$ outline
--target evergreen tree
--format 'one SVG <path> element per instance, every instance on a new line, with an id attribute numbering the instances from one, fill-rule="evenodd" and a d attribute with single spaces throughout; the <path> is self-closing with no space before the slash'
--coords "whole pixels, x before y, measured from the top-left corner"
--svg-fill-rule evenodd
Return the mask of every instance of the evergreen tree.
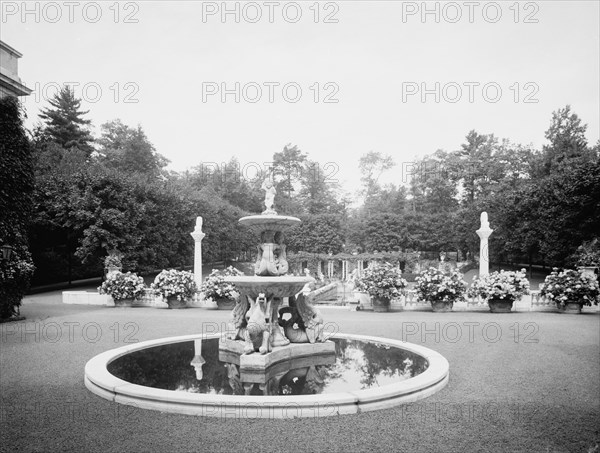
<path id="1" fill-rule="evenodd" d="M 81 100 L 76 98 L 74 94 L 74 90 L 65 85 L 49 102 L 51 107 L 42 110 L 39 117 L 45 122 L 44 132 L 44 136 L 47 141 L 54 142 L 66 149 L 76 148 L 84 152 L 89 156 L 95 149 L 90 145 L 94 140 L 88 128 L 91 121 L 82 117 L 90 111 L 84 111 L 80 110 Z"/>

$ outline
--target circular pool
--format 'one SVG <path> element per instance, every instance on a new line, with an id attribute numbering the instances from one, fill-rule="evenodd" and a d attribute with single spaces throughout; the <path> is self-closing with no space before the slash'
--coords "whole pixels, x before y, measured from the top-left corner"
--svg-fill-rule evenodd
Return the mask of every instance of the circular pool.
<path id="1" fill-rule="evenodd" d="M 443 388 L 447 384 L 449 366 L 447 360 L 437 352 L 421 346 L 384 338 L 337 334 L 328 339 L 335 344 L 335 352 L 311 355 L 289 357 L 261 370 L 240 368 L 240 355 L 219 348 L 220 334 L 207 335 L 192 335 L 147 341 L 108 351 L 91 359 L 85 366 L 85 385 L 92 392 L 111 401 L 147 409 L 194 415 L 238 418 L 285 418 L 330 416 L 386 408 L 422 399 Z"/>

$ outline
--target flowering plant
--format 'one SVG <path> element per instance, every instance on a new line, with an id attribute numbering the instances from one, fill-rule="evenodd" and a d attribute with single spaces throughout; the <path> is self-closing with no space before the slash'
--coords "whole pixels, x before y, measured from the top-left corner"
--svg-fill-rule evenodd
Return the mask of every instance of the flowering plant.
<path id="1" fill-rule="evenodd" d="M 224 298 L 232 300 L 236 300 L 239 295 L 234 285 L 224 281 L 224 277 L 229 276 L 240 276 L 244 274 L 230 265 L 228 268 L 221 270 L 212 270 L 211 274 L 204 281 L 201 286 L 200 291 L 205 299 L 210 298 L 214 300 Z"/>
<path id="2" fill-rule="evenodd" d="M 176 297 L 178 301 L 182 301 L 192 297 L 196 293 L 197 289 L 193 273 L 186 271 L 181 271 L 173 269 L 168 270 L 163 270 L 156 276 L 154 281 L 151 285 L 152 290 L 163 297 L 167 298 L 172 297 Z"/>
<path id="3" fill-rule="evenodd" d="M 598 282 L 595 278 L 576 270 L 568 269 L 559 272 L 558 268 L 554 268 L 550 275 L 545 278 L 545 282 L 542 285 L 540 293 L 543 297 L 547 297 L 553 300 L 558 304 L 563 305 L 567 302 L 580 302 L 586 305 L 598 304 L 600 297 L 600 288 Z"/>
<path id="4" fill-rule="evenodd" d="M 529 282 L 526 277 L 526 270 L 522 269 L 519 271 L 497 271 L 483 277 L 475 277 L 471 286 L 468 291 L 468 295 L 472 297 L 481 297 L 488 300 L 493 299 L 501 299 L 509 301 L 514 301 L 521 298 L 524 294 L 529 294 Z"/>
<path id="5" fill-rule="evenodd" d="M 467 288 L 467 283 L 462 279 L 462 275 L 459 271 L 454 270 L 447 274 L 431 266 L 429 269 L 420 273 L 416 280 L 416 289 L 419 299 L 431 302 L 455 302 L 463 299 Z"/>
<path id="6" fill-rule="evenodd" d="M 368 293 L 370 296 L 388 300 L 401 296 L 401 290 L 407 286 L 407 281 L 401 277 L 401 273 L 400 269 L 388 262 L 372 262 L 364 272 L 362 276 L 356 279 L 355 286 L 355 290 Z"/>
<path id="7" fill-rule="evenodd" d="M 114 300 L 131 299 L 138 299 L 142 297 L 144 292 L 145 286 L 143 278 L 134 273 L 128 272 L 127 273 L 115 272 L 107 276 L 106 279 L 98 289 L 100 294 L 109 294 Z"/>

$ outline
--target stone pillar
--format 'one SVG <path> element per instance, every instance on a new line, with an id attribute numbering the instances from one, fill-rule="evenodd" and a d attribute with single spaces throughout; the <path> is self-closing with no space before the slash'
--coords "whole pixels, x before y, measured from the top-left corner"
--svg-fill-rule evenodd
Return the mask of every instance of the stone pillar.
<path id="1" fill-rule="evenodd" d="M 481 223 L 480 228 L 476 232 L 480 238 L 480 242 L 479 275 L 481 277 L 489 274 L 489 256 L 488 239 L 493 231 L 489 225 L 487 212 L 482 212 L 480 218 Z"/>
<path id="2" fill-rule="evenodd" d="M 205 235 L 201 230 L 203 221 L 202 217 L 198 216 L 196 220 L 195 230 L 191 234 L 195 242 L 194 263 L 194 279 L 199 289 L 202 282 L 202 247 L 201 242 Z"/>

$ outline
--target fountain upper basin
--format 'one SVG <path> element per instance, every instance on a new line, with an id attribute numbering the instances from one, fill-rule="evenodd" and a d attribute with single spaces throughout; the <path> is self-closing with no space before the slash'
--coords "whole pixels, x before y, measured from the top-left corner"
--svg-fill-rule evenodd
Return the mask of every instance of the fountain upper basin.
<path id="1" fill-rule="evenodd" d="M 301 220 L 295 217 L 289 216 L 284 216 L 273 214 L 262 214 L 260 215 L 253 215 L 240 218 L 239 223 L 245 226 L 252 227 L 259 227 L 264 230 L 280 231 L 300 224 Z"/>
<path id="2" fill-rule="evenodd" d="M 281 298 L 294 296 L 302 290 L 307 283 L 314 282 L 314 278 L 303 276 L 231 276 L 223 278 L 225 281 L 234 284 L 239 291 L 255 299 L 262 293 L 268 298 L 273 297 Z"/>

